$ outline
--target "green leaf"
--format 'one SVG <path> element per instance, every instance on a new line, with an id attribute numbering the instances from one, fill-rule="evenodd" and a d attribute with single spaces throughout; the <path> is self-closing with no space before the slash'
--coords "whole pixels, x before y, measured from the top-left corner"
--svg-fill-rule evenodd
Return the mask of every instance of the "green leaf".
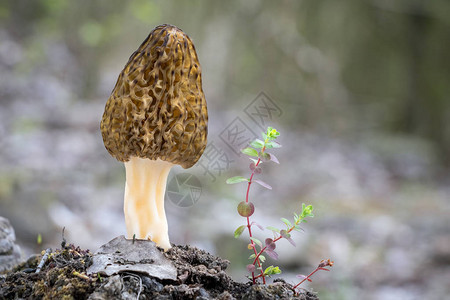
<path id="1" fill-rule="evenodd" d="M 251 237 L 250 239 L 256 244 L 261 247 L 262 247 L 262 245 L 261 241 L 255 238 Z"/>
<path id="2" fill-rule="evenodd" d="M 264 141 L 268 138 L 267 134 L 266 133 L 262 133 L 262 137 Z"/>
<path id="3" fill-rule="evenodd" d="M 236 230 L 235 229 L 234 236 L 235 238 L 239 238 L 241 234 L 242 234 L 245 229 L 246 226 L 244 225 L 239 226 Z"/>
<path id="4" fill-rule="evenodd" d="M 255 254 L 251 254 L 253 255 L 250 255 L 248 259 L 255 259 L 256 255 Z"/>
<path id="5" fill-rule="evenodd" d="M 236 176 L 234 177 L 228 178 L 226 181 L 227 184 L 234 184 L 242 182 L 247 182 L 250 180 L 246 178 L 241 176 Z"/>
<path id="6" fill-rule="evenodd" d="M 285 218 L 281 218 L 281 220 L 285 223 L 288 228 L 292 227 L 292 226 L 291 222 L 287 219 Z"/>
<path id="7" fill-rule="evenodd" d="M 271 266 L 267 267 L 264 271 L 264 275 L 266 276 L 270 275 L 273 268 L 273 266 Z"/>
<path id="8" fill-rule="evenodd" d="M 273 148 L 280 148 L 281 146 L 282 145 L 274 141 L 268 141 L 270 142 L 266 143 L 266 148 L 270 149 Z"/>
<path id="9" fill-rule="evenodd" d="M 311 205 L 306 206 L 303 202 L 302 207 L 302 211 L 301 216 L 302 218 L 309 217 L 314 217 L 313 212 L 312 214 L 313 210 L 313 206 Z"/>
<path id="10" fill-rule="evenodd" d="M 280 229 L 277 228 L 272 226 L 267 226 L 269 227 L 265 227 L 268 229 L 275 232 L 280 233 Z"/>
<path id="11" fill-rule="evenodd" d="M 277 266 L 275 268 L 274 266 L 273 273 L 274 274 L 281 274 L 282 273 L 280 268 Z"/>
<path id="12" fill-rule="evenodd" d="M 262 149 L 264 146 L 264 142 L 258 139 L 255 140 L 250 143 L 250 146 L 258 149 Z"/>
<path id="13" fill-rule="evenodd" d="M 266 134 L 269 139 L 272 140 L 276 139 L 280 134 L 275 128 L 269 127 L 268 126 Z"/>
<path id="14" fill-rule="evenodd" d="M 255 149 L 248 147 L 243 149 L 242 148 L 241 152 L 246 155 L 256 157 L 258 157 L 258 153 Z"/>
<path id="15" fill-rule="evenodd" d="M 277 274 L 280 274 L 281 272 L 280 268 L 278 266 L 274 267 L 275 266 L 270 266 L 266 268 L 264 272 L 264 275 L 269 276 Z"/>

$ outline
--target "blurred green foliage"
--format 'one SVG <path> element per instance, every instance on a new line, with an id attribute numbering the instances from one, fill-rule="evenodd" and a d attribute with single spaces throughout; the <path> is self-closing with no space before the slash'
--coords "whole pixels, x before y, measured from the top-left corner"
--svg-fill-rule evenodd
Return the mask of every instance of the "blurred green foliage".
<path id="1" fill-rule="evenodd" d="M 99 94 L 100 73 L 110 65 L 124 65 L 128 56 L 133 52 L 153 27 L 161 23 L 171 23 L 180 27 L 193 38 L 203 65 L 206 89 L 215 90 L 209 94 L 214 107 L 221 110 L 233 105 L 238 108 L 240 99 L 251 97 L 263 89 L 284 107 L 283 121 L 287 127 L 311 129 L 334 136 L 362 138 L 374 132 L 392 133 L 431 141 L 440 154 L 442 161 L 450 163 L 447 155 L 450 150 L 450 103 L 448 99 L 450 91 L 450 60 L 448 60 L 450 31 L 450 2 L 446 0 L 421 1 L 417 0 L 385 0 L 363 1 L 358 0 L 250 1 L 125 1 L 115 0 L 79 1 L 57 0 L 3 0 L 0 5 L 0 24 L 18 44 L 23 45 L 26 53 L 23 60 L 15 69 L 19 72 L 29 72 L 37 66 L 45 66 L 44 55 L 48 44 L 63 43 L 76 58 L 75 64 L 81 69 L 80 86 L 76 88 L 77 98 L 90 99 Z"/>

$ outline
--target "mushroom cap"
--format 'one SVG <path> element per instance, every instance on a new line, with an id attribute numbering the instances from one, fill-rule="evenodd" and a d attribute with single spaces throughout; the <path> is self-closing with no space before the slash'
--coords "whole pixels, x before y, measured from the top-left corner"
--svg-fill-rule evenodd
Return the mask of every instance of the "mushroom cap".
<path id="1" fill-rule="evenodd" d="M 104 144 L 109 153 L 118 160 L 124 162 L 129 161 L 130 157 L 147 158 L 153 160 L 158 159 L 180 165 L 184 168 L 189 168 L 197 162 L 206 147 L 207 137 L 207 123 L 208 119 L 206 101 L 202 88 L 201 69 L 194 46 L 190 38 L 180 29 L 172 25 L 165 24 L 155 28 L 136 51 L 132 54 L 128 62 L 120 74 L 116 84 L 106 104 L 101 123 L 101 130 Z"/>

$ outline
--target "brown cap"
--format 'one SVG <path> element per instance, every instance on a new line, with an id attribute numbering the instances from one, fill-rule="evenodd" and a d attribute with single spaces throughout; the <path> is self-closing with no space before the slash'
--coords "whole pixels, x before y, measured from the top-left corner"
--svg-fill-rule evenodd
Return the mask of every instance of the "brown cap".
<path id="1" fill-rule="evenodd" d="M 181 165 L 186 169 L 195 164 L 202 154 L 206 146 L 207 138 L 207 123 L 208 119 L 206 101 L 202 90 L 201 69 L 194 46 L 190 38 L 180 29 L 171 25 L 162 25 L 155 28 L 138 49 L 133 53 L 118 79 L 113 91 L 107 102 L 101 123 L 101 130 L 104 143 L 106 148 L 111 155 L 120 161 L 128 161 L 132 156 L 154 160 L 159 159 Z"/>

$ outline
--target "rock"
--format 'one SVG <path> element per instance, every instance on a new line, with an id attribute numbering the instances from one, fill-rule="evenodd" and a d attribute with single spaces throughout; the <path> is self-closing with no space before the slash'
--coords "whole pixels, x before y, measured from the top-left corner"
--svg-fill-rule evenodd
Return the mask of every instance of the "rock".
<path id="1" fill-rule="evenodd" d="M 177 269 L 170 260 L 166 258 L 162 252 L 157 248 L 155 242 L 144 240 L 128 240 L 123 236 L 119 236 L 101 247 L 93 256 L 93 264 L 87 270 L 87 274 L 90 275 L 94 273 L 98 273 L 109 276 L 123 272 L 138 272 L 162 280 L 177 280 Z"/>
<path id="2" fill-rule="evenodd" d="M 91 300 L 98 300 L 111 299 L 115 297 L 121 293 L 123 286 L 123 284 L 120 276 L 119 275 L 115 275 L 115 276 L 110 277 L 106 283 L 102 284 L 100 288 L 96 289 L 89 297 L 88 299 Z"/>
<path id="3" fill-rule="evenodd" d="M 146 276 L 142 276 L 142 282 L 145 288 L 146 288 L 151 291 L 155 291 L 158 292 L 162 291 L 164 287 L 163 284 L 160 283 L 154 279 L 150 277 Z"/>
<path id="4" fill-rule="evenodd" d="M 4 218 L 5 217 L 0 217 L 0 273 L 1 273 L 10 269 L 17 265 L 21 262 L 21 258 L 20 247 L 14 243 L 16 239 L 14 230 L 11 225 L 8 219 Z"/>

